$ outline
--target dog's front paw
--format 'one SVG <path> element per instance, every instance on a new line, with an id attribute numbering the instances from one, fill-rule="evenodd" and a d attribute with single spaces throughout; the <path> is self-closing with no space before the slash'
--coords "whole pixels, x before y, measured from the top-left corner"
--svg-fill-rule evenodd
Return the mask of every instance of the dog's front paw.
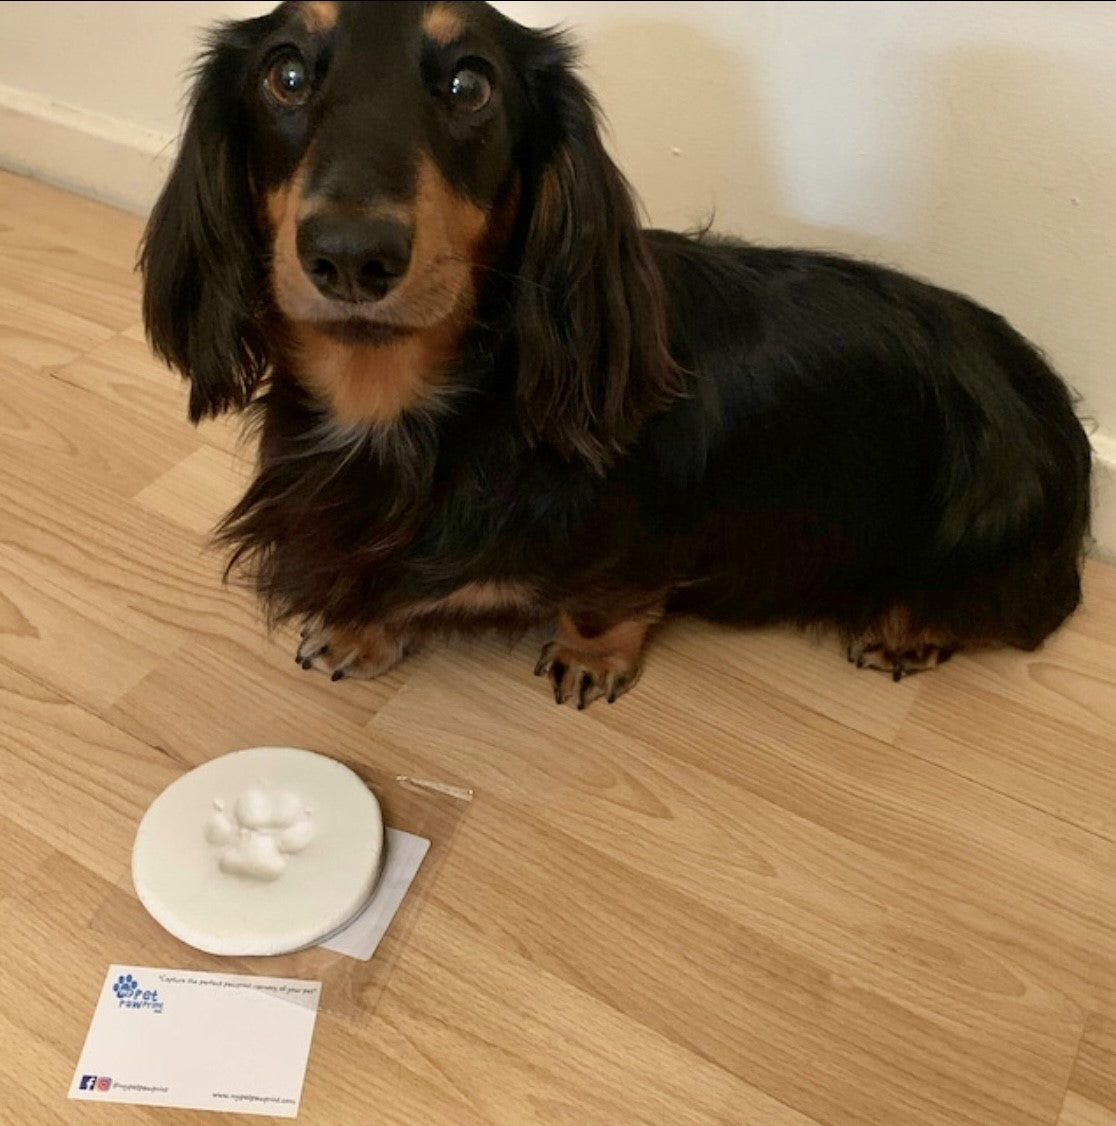
<path id="1" fill-rule="evenodd" d="M 564 611 L 559 614 L 555 639 L 544 647 L 535 669 L 535 675 L 548 677 L 557 703 L 561 705 L 571 698 L 575 699 L 579 711 L 601 697 L 612 703 L 636 684 L 642 669 L 642 651 L 649 629 L 661 616 L 661 603 L 644 603 L 636 614 L 618 621 L 602 620 L 600 615 L 586 611 L 580 614 Z"/>
<path id="2" fill-rule="evenodd" d="M 638 658 L 622 652 L 594 653 L 555 641 L 544 646 L 535 669 L 535 676 L 548 676 L 557 704 L 563 704 L 571 698 L 576 698 L 578 710 L 582 710 L 595 700 L 603 698 L 612 703 L 635 684 L 641 671 Z"/>
<path id="3" fill-rule="evenodd" d="M 890 649 L 882 642 L 863 639 L 850 645 L 847 651 L 848 660 L 859 668 L 867 668 L 887 673 L 896 682 L 915 673 L 932 669 L 949 660 L 953 652 L 953 648 L 928 643 L 901 650 Z"/>
<path id="4" fill-rule="evenodd" d="M 372 679 L 390 671 L 406 654 L 407 648 L 405 636 L 390 632 L 382 625 L 371 625 L 356 630 L 324 625 L 317 620 L 308 622 L 302 629 L 302 638 L 295 660 L 304 670 L 315 669 L 328 673 L 333 681 L 344 679 Z"/>

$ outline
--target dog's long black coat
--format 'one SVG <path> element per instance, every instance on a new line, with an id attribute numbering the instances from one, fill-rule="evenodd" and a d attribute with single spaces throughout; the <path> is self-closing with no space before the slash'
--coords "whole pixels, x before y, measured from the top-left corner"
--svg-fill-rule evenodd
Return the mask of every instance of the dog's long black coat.
<path id="1" fill-rule="evenodd" d="M 272 546 L 265 577 L 285 611 L 310 616 L 330 605 L 340 621 L 377 619 L 401 602 L 443 595 L 469 579 L 528 578 L 553 605 L 575 602 L 582 590 L 673 590 L 672 602 L 694 613 L 749 622 L 825 620 L 854 635 L 898 601 L 919 609 L 914 618 L 957 636 L 1034 647 L 1077 606 L 1079 552 L 1088 517 L 1090 454 L 1067 391 L 1032 347 L 998 317 L 963 298 L 868 264 L 803 251 L 771 250 L 652 231 L 649 240 L 666 285 L 672 352 L 688 374 L 685 393 L 645 423 L 638 439 L 607 475 L 528 442 L 517 424 L 510 378 L 514 357 L 492 364 L 501 341 L 479 333 L 463 356 L 459 382 L 471 390 L 439 425 L 416 423 L 400 460 L 330 453 L 290 456 L 318 419 L 295 381 L 279 380 L 263 399 L 264 472 L 230 521 L 227 539 Z M 276 529 L 270 499 L 289 494 L 291 526 Z M 409 546 L 380 548 L 387 530 L 405 526 Z M 363 556 L 371 565 L 354 574 L 350 560 Z"/>

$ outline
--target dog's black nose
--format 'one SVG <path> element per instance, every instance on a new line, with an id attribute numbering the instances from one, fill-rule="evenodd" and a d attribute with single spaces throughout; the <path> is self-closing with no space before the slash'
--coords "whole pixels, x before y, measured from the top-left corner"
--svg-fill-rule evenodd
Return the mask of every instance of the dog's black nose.
<path id="1" fill-rule="evenodd" d="M 410 261 L 412 237 L 410 228 L 396 220 L 318 214 L 307 218 L 299 226 L 297 237 L 298 254 L 304 271 L 323 295 L 332 299 L 349 302 L 378 301 L 405 275 Z"/>

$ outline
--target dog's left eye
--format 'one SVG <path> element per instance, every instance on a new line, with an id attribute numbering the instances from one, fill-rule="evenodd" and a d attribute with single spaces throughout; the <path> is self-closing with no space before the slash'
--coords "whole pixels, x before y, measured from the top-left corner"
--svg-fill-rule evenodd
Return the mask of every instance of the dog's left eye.
<path id="1" fill-rule="evenodd" d="M 471 66 L 462 66 L 452 74 L 449 86 L 449 103 L 454 112 L 466 114 L 478 112 L 486 107 L 492 99 L 492 81 L 478 68 Z"/>
<path id="2" fill-rule="evenodd" d="M 265 79 L 265 88 L 273 100 L 284 107 L 297 107 L 305 104 L 311 93 L 311 82 L 308 68 L 304 60 L 297 52 L 291 51 L 282 54 L 273 61 L 268 70 Z"/>

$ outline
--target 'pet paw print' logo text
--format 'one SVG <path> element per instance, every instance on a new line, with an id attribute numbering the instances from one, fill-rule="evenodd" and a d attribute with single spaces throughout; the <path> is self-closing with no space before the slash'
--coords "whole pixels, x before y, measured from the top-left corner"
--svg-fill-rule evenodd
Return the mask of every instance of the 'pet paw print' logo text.
<path id="1" fill-rule="evenodd" d="M 157 990 L 144 990 L 131 973 L 127 973 L 119 976 L 112 986 L 113 993 L 117 999 L 120 1008 L 135 1009 L 144 1009 L 159 1013 L 163 1011 L 164 1006 Z"/>
<path id="2" fill-rule="evenodd" d="M 218 865 L 224 873 L 268 882 L 277 880 L 287 868 L 290 856 L 304 850 L 316 834 L 312 811 L 297 795 L 289 791 L 269 790 L 261 784 L 244 790 L 230 814 L 222 800 L 215 800 L 205 827 L 205 839 L 220 850 Z"/>

